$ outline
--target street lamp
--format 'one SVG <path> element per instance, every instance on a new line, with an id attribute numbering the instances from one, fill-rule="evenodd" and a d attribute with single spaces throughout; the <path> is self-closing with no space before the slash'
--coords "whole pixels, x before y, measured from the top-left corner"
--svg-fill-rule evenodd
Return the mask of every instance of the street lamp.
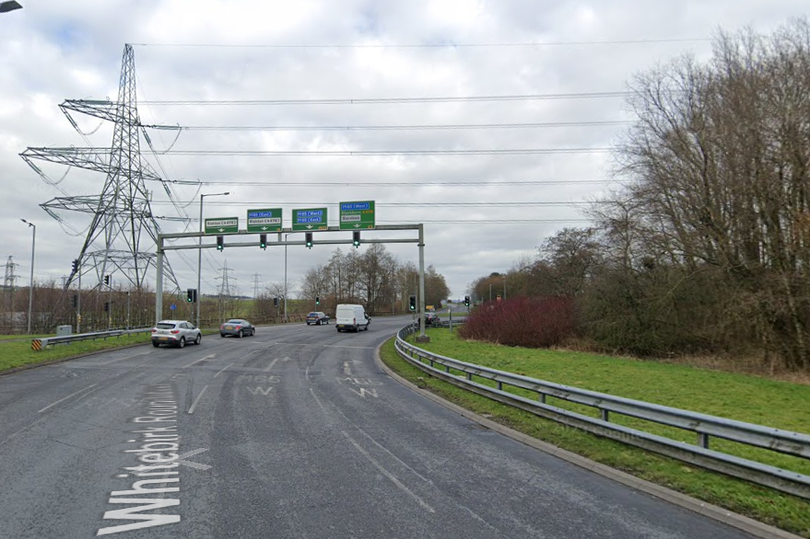
<path id="1" fill-rule="evenodd" d="M 18 3 L 17 1 L 13 0 L 8 0 L 0 2 L 0 13 L 8 12 L 19 9 L 22 9 L 23 6 Z"/>
<path id="2" fill-rule="evenodd" d="M 204 194 L 200 194 L 200 207 L 199 230 L 200 235 L 198 239 L 198 258 L 197 285 L 196 326 L 200 328 L 201 316 L 200 312 L 201 310 L 201 301 L 202 295 L 200 287 L 201 283 L 201 247 L 203 227 L 203 201 L 205 196 L 222 196 L 229 195 L 231 192 L 222 192 L 224 193 Z"/>
<path id="3" fill-rule="evenodd" d="M 33 228 L 32 249 L 30 278 L 29 295 L 28 320 L 27 333 L 31 335 L 32 308 L 32 304 L 34 280 L 34 271 L 35 249 L 36 227 L 34 224 L 24 219 L 20 220 L 28 225 L 28 226 Z"/>

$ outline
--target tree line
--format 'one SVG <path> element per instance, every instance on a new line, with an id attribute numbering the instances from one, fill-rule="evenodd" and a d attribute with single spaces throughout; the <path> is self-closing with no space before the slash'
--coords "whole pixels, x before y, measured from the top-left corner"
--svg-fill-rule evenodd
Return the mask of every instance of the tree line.
<path id="1" fill-rule="evenodd" d="M 629 103 L 636 119 L 618 147 L 616 176 L 630 182 L 591 206 L 594 227 L 564 229 L 542 243 L 535 259 L 522 260 L 506 273 L 482 277 L 470 286 L 474 296 L 487 299 L 491 283 L 499 291 L 505 281 L 509 296 L 568 296 L 577 299 L 581 332 L 602 348 L 642 355 L 666 355 L 691 353 L 754 354 L 769 366 L 800 370 L 810 369 L 810 81 L 810 25 L 805 19 L 793 21 L 768 36 L 748 30 L 736 34 L 720 33 L 715 40 L 711 59 L 702 63 L 688 55 L 634 77 Z"/>
<path id="2" fill-rule="evenodd" d="M 300 298 L 312 299 L 319 298 L 321 303 L 317 310 L 332 312 L 337 304 L 346 303 L 362 304 L 371 314 L 397 313 L 408 311 L 408 296 L 419 294 L 418 268 L 411 262 L 402 263 L 381 244 L 372 244 L 361 254 L 354 250 L 345 253 L 339 248 L 334 251 L 326 264 L 319 265 L 307 271 L 302 280 Z M 444 277 L 431 265 L 425 269 L 425 303 L 439 306 L 450 294 Z"/>

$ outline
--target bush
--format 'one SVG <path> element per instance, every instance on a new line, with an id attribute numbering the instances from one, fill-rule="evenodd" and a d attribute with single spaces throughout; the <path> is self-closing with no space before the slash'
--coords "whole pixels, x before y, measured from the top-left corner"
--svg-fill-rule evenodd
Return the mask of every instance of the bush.
<path id="1" fill-rule="evenodd" d="M 519 298 L 496 302 L 490 301 L 475 309 L 461 328 L 458 334 L 465 339 L 476 340 L 511 346 L 538 348 L 548 347 L 560 344 L 563 340 L 574 335 L 576 327 L 576 316 L 573 298 L 549 297 L 547 298 Z"/>

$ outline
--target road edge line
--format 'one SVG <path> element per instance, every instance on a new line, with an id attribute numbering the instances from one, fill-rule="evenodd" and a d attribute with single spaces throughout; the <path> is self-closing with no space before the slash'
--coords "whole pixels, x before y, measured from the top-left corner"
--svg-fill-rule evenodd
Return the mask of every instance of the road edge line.
<path id="1" fill-rule="evenodd" d="M 756 520 L 637 477 L 540 440 L 489 419 L 449 401 L 430 391 L 419 387 L 390 369 L 381 359 L 380 350 L 388 341 L 387 339 L 375 349 L 374 358 L 377 365 L 383 372 L 402 385 L 458 414 L 491 430 L 578 466 L 657 498 L 746 532 L 756 537 L 767 539 L 803 539 L 802 537 Z"/>

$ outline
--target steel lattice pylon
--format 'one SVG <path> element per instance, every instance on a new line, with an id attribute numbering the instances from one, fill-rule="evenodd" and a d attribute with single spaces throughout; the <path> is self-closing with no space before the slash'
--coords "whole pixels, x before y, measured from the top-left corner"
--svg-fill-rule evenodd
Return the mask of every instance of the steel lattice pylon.
<path id="1" fill-rule="evenodd" d="M 59 106 L 74 127 L 79 130 L 69 112 L 78 112 L 115 123 L 111 148 L 43 148 L 29 147 L 20 155 L 43 179 L 65 194 L 39 205 L 61 223 L 58 209 L 91 214 L 93 217 L 79 255 L 79 270 L 71 272 L 65 283 L 65 288 L 82 275 L 95 272 L 95 281 L 100 284 L 104 275 L 117 274 L 124 276 L 135 288 L 142 288 L 150 267 L 155 267 L 155 253 L 143 250 L 141 243 L 144 233 L 152 242 L 156 242 L 160 227 L 152 213 L 146 181 L 158 181 L 168 190 L 166 182 L 141 158 L 139 132 L 142 126 L 138 115 L 134 55 L 132 45 L 126 44 L 124 49 L 117 101 L 91 100 L 67 100 Z M 70 196 L 56 183 L 46 176 L 32 160 L 46 161 L 106 173 L 106 179 L 100 195 Z M 166 277 L 179 289 L 177 281 L 169 265 L 164 263 Z"/>

